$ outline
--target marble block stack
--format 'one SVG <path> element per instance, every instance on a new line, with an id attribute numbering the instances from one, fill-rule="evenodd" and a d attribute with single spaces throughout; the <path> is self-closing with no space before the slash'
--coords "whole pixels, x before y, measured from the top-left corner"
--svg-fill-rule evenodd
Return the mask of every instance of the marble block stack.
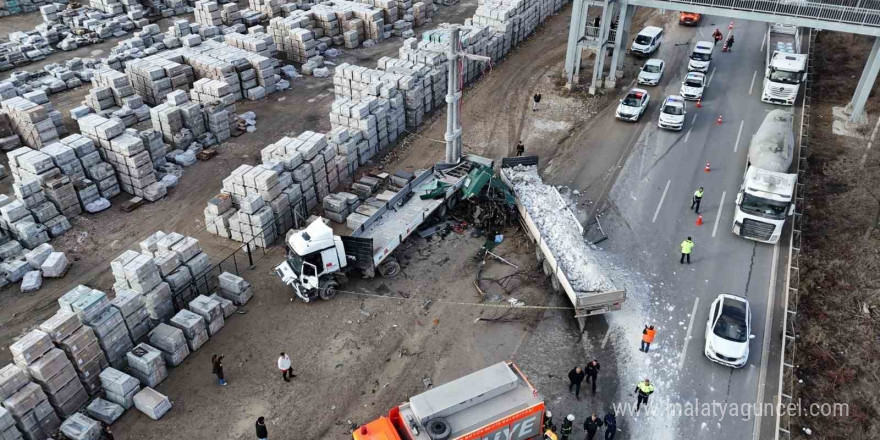
<path id="1" fill-rule="evenodd" d="M 118 369 L 111 367 L 104 370 L 100 373 L 100 380 L 107 400 L 121 406 L 126 410 L 134 406 L 134 397 L 140 390 L 140 382 L 136 378 L 124 373 Z"/>
<path id="2" fill-rule="evenodd" d="M 190 353 L 186 339 L 182 330 L 163 323 L 158 325 L 149 333 L 149 344 L 154 347 L 162 351 L 166 365 L 173 367 L 179 366 Z"/>
<path id="3" fill-rule="evenodd" d="M 221 304 L 217 301 L 205 295 L 199 295 L 188 304 L 191 311 L 202 317 L 207 324 L 207 328 L 209 336 L 214 336 L 225 324 L 224 313 Z"/>
<path id="4" fill-rule="evenodd" d="M 142 97 L 135 93 L 135 89 L 126 74 L 112 69 L 98 69 L 92 80 L 94 86 L 86 100 L 86 105 L 93 108 L 100 115 L 106 117 L 112 117 L 121 121 L 127 127 L 145 121 L 149 118 L 149 108 Z M 97 105 L 104 108 L 96 108 L 92 105 Z"/>
<path id="5" fill-rule="evenodd" d="M 16 426 L 16 422 L 11 413 L 4 408 L 0 407 L 0 438 L 7 440 L 22 440 L 23 436 L 22 435 Z"/>
<path id="6" fill-rule="evenodd" d="M 33 148 L 38 149 L 47 144 L 55 141 L 60 137 L 57 128 L 49 114 L 47 108 L 22 97 L 17 96 L 0 102 L 0 107 L 7 115 L 14 131 L 18 134 L 24 144 Z"/>
<path id="7" fill-rule="evenodd" d="M 72 364 L 63 351 L 55 348 L 49 335 L 40 330 L 32 330 L 9 347 L 15 364 L 27 371 L 33 381 L 41 387 L 51 405 L 62 419 L 72 414 L 87 402 L 88 396 Z"/>
<path id="8" fill-rule="evenodd" d="M 61 421 L 41 387 L 35 383 L 31 382 L 26 370 L 16 365 L 9 364 L 0 370 L 0 395 L 3 407 L 13 418 L 18 431 L 27 440 L 44 440 L 60 427 Z M 10 433 L 15 438 L 15 431 L 7 428 L 3 434 Z"/>
<path id="9" fill-rule="evenodd" d="M 232 196 L 229 194 L 221 193 L 209 200 L 207 206 L 204 211 L 206 229 L 211 233 L 226 238 L 230 238 L 230 218 L 238 212 L 233 206 Z"/>
<path id="10" fill-rule="evenodd" d="M 46 332 L 58 347 L 66 353 L 86 391 L 91 397 L 100 393 L 100 381 L 98 377 L 101 371 L 109 365 L 97 338 L 91 328 L 83 325 L 78 315 L 70 311 L 61 309 L 55 315 L 40 325 L 40 330 Z"/>
<path id="11" fill-rule="evenodd" d="M 64 434 L 66 438 L 73 440 L 97 440 L 100 438 L 102 431 L 101 423 L 80 413 L 75 413 L 68 418 L 61 424 L 60 431 Z"/>
<path id="12" fill-rule="evenodd" d="M 121 192 L 114 168 L 108 163 L 103 161 L 97 149 L 93 140 L 80 134 L 73 134 L 60 140 L 60 143 L 72 149 L 76 157 L 80 162 L 85 177 L 95 184 L 101 197 L 109 200 L 117 195 Z M 63 193 L 66 198 L 70 193 Z M 85 210 L 85 204 L 81 206 Z"/>
<path id="13" fill-rule="evenodd" d="M 329 145 L 336 150 L 337 154 L 335 161 L 336 161 L 337 172 L 340 182 L 344 181 L 354 174 L 360 164 L 359 151 L 370 152 L 369 145 L 362 145 L 366 142 L 363 137 L 363 131 L 341 127 L 332 128 L 328 134 L 329 140 Z M 365 158 L 366 162 L 370 158 Z"/>
<path id="14" fill-rule="evenodd" d="M 147 104 L 154 106 L 160 104 L 165 98 L 167 94 L 174 90 L 187 90 L 195 79 L 195 75 L 191 66 L 168 59 L 157 55 L 131 60 L 126 63 L 126 73 L 134 88 Z"/>
<path id="15" fill-rule="evenodd" d="M 131 338 L 134 343 L 141 341 L 152 328 L 152 323 L 144 300 L 144 296 L 129 289 L 121 288 L 115 288 L 116 297 L 111 301 L 111 305 L 119 311 Z"/>
<path id="16" fill-rule="evenodd" d="M 22 147 L 7 153 L 9 165 L 15 181 L 28 189 L 20 188 L 20 190 L 33 193 L 25 197 L 23 193 L 15 193 L 17 198 L 30 209 L 38 209 L 42 212 L 39 216 L 34 212 L 35 216 L 47 220 L 58 216 L 37 206 L 46 200 L 50 201 L 64 218 L 55 218 L 53 222 L 44 221 L 53 237 L 62 234 L 71 227 L 65 217 L 74 217 L 82 213 L 82 208 L 76 196 L 73 182 L 79 178 L 76 164 L 72 163 L 65 164 L 65 169 L 57 166 L 53 157 L 42 150 L 33 150 L 26 147 Z M 46 147 L 51 152 L 56 151 L 56 143 Z M 65 170 L 72 173 L 72 176 L 64 175 Z M 37 180 L 36 186 L 32 183 Z"/>
<path id="17" fill-rule="evenodd" d="M 171 294 L 171 289 L 168 283 L 164 281 L 154 259 L 134 251 L 129 250 L 124 252 L 118 257 L 111 261 L 111 270 L 116 281 L 114 285 L 114 291 L 129 290 L 143 296 L 146 309 L 152 321 L 152 325 L 165 321 L 173 316 L 174 310 Z"/>
<path id="18" fill-rule="evenodd" d="M 227 272 L 223 272 L 218 278 L 220 287 L 219 294 L 222 297 L 232 302 L 237 306 L 245 305 L 253 295 L 253 287 L 249 282 L 234 274 Z"/>
<path id="19" fill-rule="evenodd" d="M 284 52 L 289 60 L 297 63 L 304 64 L 310 59 L 319 55 L 317 49 L 319 43 L 315 36 L 314 32 L 310 30 L 313 26 L 313 21 L 311 17 L 301 14 L 284 17 L 271 18 L 267 33 L 272 36 L 279 51 Z"/>
<path id="20" fill-rule="evenodd" d="M 194 18 L 195 22 L 202 26 L 222 26 L 223 24 L 221 7 L 214 1 L 207 1 L 203 0 L 195 2 L 194 7 Z"/>
<path id="21" fill-rule="evenodd" d="M 196 351 L 207 341 L 209 337 L 205 320 L 199 315 L 189 310 L 183 309 L 170 319 L 170 325 L 182 330 L 186 339 L 190 352 Z"/>
<path id="22" fill-rule="evenodd" d="M 129 370 L 132 376 L 136 377 L 144 387 L 155 387 L 167 377 L 168 373 L 163 353 L 159 350 L 145 343 L 141 343 L 134 347 L 127 355 Z"/>
<path id="23" fill-rule="evenodd" d="M 136 408 L 149 417 L 154 420 L 158 420 L 171 409 L 171 403 L 167 396 L 161 394 L 149 387 L 145 387 L 134 396 L 134 404 Z"/>
<path id="24" fill-rule="evenodd" d="M 175 232 L 171 232 L 160 238 L 156 243 L 156 261 L 166 265 L 166 269 L 175 264 L 180 265 L 165 278 L 169 284 L 173 284 L 172 291 L 176 295 L 184 289 L 193 288 L 198 292 L 203 293 L 209 291 L 211 268 L 210 258 L 202 250 L 197 239 L 191 237 L 187 237 Z M 184 283 L 177 281 L 172 282 L 172 278 L 179 278 L 193 281 Z"/>

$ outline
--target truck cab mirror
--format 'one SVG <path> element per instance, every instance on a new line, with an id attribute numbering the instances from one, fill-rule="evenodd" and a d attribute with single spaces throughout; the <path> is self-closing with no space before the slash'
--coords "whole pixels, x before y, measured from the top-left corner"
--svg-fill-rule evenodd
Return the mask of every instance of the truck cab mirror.
<path id="1" fill-rule="evenodd" d="M 749 337 L 749 339 L 754 339 L 756 336 L 754 334 L 750 334 Z"/>
<path id="2" fill-rule="evenodd" d="M 793 216 L 794 212 L 795 214 L 796 207 L 795 203 L 792 203 L 790 206 L 788 213 L 788 216 Z"/>
<path id="3" fill-rule="evenodd" d="M 743 198 L 743 193 L 741 192 L 739 192 L 736 197 L 736 205 L 741 205 Z"/>

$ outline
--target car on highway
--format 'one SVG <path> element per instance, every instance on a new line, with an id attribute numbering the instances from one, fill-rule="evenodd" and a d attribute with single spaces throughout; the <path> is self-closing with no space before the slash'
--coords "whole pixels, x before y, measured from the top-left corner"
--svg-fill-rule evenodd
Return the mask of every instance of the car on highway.
<path id="1" fill-rule="evenodd" d="M 646 57 L 653 53 L 660 45 L 663 39 L 664 33 L 662 28 L 654 26 L 647 26 L 639 32 L 631 45 L 631 53 L 635 56 Z"/>
<path id="2" fill-rule="evenodd" d="M 707 72 L 711 63 L 714 46 L 713 42 L 707 41 L 698 41 L 695 45 L 690 57 L 688 64 L 688 71 L 692 71 Z"/>
<path id="3" fill-rule="evenodd" d="M 637 77 L 638 84 L 647 85 L 658 85 L 665 69 L 665 62 L 661 59 L 648 59 Z"/>
<path id="4" fill-rule="evenodd" d="M 749 352 L 749 341 L 755 336 L 751 334 L 751 312 L 749 303 L 746 298 L 730 294 L 720 294 L 711 305 L 705 333 L 705 344 L 704 353 L 711 361 L 734 368 L 741 368 L 747 363 Z"/>
<path id="5" fill-rule="evenodd" d="M 680 12 L 679 25 L 689 25 L 694 26 L 698 25 L 702 18 L 701 14 L 689 12 Z"/>
<path id="6" fill-rule="evenodd" d="M 675 95 L 671 95 L 666 97 L 660 109 L 660 113 L 658 123 L 658 127 L 665 129 L 680 131 L 683 127 L 686 113 L 684 100 L 681 96 Z"/>
<path id="7" fill-rule="evenodd" d="M 619 119 L 629 121 L 638 121 L 645 112 L 648 106 L 650 99 L 649 93 L 645 89 L 634 88 L 629 91 L 625 98 L 620 100 L 620 103 L 616 110 L 616 117 Z"/>
<path id="8" fill-rule="evenodd" d="M 706 85 L 706 77 L 704 73 L 696 72 L 688 72 L 682 82 L 680 90 L 680 95 L 687 100 L 699 100 L 702 98 Z"/>

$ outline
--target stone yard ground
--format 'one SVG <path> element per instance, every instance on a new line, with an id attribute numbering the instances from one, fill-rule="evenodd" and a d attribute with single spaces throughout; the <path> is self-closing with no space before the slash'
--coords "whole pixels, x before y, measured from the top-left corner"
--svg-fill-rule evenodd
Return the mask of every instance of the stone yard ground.
<path id="1" fill-rule="evenodd" d="M 570 309 L 505 310 L 493 306 L 506 304 L 507 294 L 490 290 L 489 298 L 481 299 L 473 284 L 479 264 L 471 258 L 485 239 L 466 233 L 412 239 L 402 248 L 403 274 L 392 280 L 356 280 L 333 300 L 307 304 L 295 301 L 271 270 L 285 255 L 282 245 L 254 253 L 254 268 L 241 273 L 255 286 L 255 298 L 227 322 L 226 327 L 180 366 L 157 389 L 171 397 L 175 408 L 157 423 L 131 410 L 114 426 L 117 439 L 215 438 L 252 439 L 254 419 L 266 416 L 272 438 L 347 439 L 351 423 L 364 423 L 426 388 L 424 378 L 437 385 L 507 358 L 519 363 L 556 414 L 575 413 L 580 421 L 591 411 L 603 413 L 617 389 L 611 347 L 600 349 L 581 338 Z M 75 261 L 66 278 L 45 281 L 43 289 L 29 296 L 8 288 L 0 296 L 0 363 L 12 358 L 6 349 L 14 339 L 57 311 L 57 297 L 80 283 L 111 293 L 110 261 L 157 229 L 196 237 L 215 263 L 238 249 L 241 244 L 206 233 L 201 209 L 220 189 L 221 179 L 240 164 L 258 164 L 260 148 L 284 135 L 308 130 L 326 131 L 333 94 L 329 79 L 301 78 L 292 82 L 292 88 L 259 102 L 238 102 L 238 112 L 255 111 L 258 129 L 221 146 L 219 156 L 186 169 L 179 185 L 164 199 L 127 214 L 117 208 L 126 197 L 119 196 L 110 210 L 72 220 L 73 230 L 51 243 Z M 466 92 L 462 108 L 465 151 L 497 159 L 509 155 L 518 139 L 523 139 L 529 152 L 551 157 L 559 152 L 575 153 L 591 117 L 613 100 L 613 94 L 595 98 L 563 91 L 560 80 L 571 7 L 566 7 Z M 499 277 L 518 271 L 519 286 L 508 295 L 531 305 L 566 306 L 567 300 L 550 292 L 533 256 L 533 248 L 519 229 L 510 228 L 497 252 L 518 266 L 518 270 L 490 261 L 483 275 Z M 444 112 L 440 112 L 367 170 L 411 170 L 428 166 L 443 157 Z M 566 371 L 595 357 L 604 362 L 598 397 L 585 397 L 578 403 L 566 391 Z M 396 54 L 400 41 L 393 39 L 369 49 L 345 50 L 333 63 L 351 61 L 372 67 L 380 56 Z M 469 0 L 452 7 L 441 6 L 432 23 L 459 22 L 473 13 L 477 1 Z M 87 94 L 88 86 L 49 97 L 55 106 L 65 114 Z M 290 352 L 297 377 L 291 384 L 283 382 L 274 364 L 279 351 Z M 210 369 L 210 356 L 222 352 L 229 386 L 218 388 Z M 536 114 L 528 110 L 529 99 L 536 90 L 542 92 L 546 106 Z M 107 42 L 85 49 L 106 53 L 116 42 Z M 45 62 L 62 61 L 76 53 L 56 53 Z M 621 438 L 626 438 L 626 420 L 620 421 Z M 0 183 L 0 190 L 8 192 L 9 180 Z"/>

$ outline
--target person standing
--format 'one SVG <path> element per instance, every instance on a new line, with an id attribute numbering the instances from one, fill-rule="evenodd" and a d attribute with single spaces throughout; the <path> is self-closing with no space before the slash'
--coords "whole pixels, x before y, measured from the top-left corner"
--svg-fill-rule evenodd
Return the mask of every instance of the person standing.
<path id="1" fill-rule="evenodd" d="M 223 367 L 222 362 L 224 355 L 212 355 L 212 372 L 216 375 L 218 379 L 219 385 L 226 386 L 227 382 L 225 381 Z"/>
<path id="2" fill-rule="evenodd" d="M 653 325 L 650 326 L 646 325 L 643 331 L 642 335 L 642 340 L 641 344 L 640 351 L 648 353 L 650 345 L 654 340 L 656 333 Z"/>
<path id="3" fill-rule="evenodd" d="M 597 27 L 598 28 L 600 24 L 601 18 L 600 16 L 596 16 L 594 20 L 593 27 Z"/>
<path id="4" fill-rule="evenodd" d="M 596 391 L 597 380 L 597 376 L 600 369 L 600 363 L 595 359 L 586 366 L 585 370 L 587 382 L 591 383 L 592 389 L 592 394 L 595 395 Z"/>
<path id="5" fill-rule="evenodd" d="M 587 434 L 586 436 L 586 440 L 593 440 L 598 430 L 603 424 L 602 420 L 598 417 L 596 413 L 593 413 L 590 418 L 585 421 L 583 427 Z"/>
<path id="6" fill-rule="evenodd" d="M 571 392 L 574 387 L 576 397 L 579 401 L 579 393 L 581 385 L 586 375 L 584 371 L 580 367 L 576 367 L 568 373 L 568 377 L 570 381 L 569 391 Z"/>
<path id="7" fill-rule="evenodd" d="M 268 435 L 267 428 L 265 424 L 265 418 L 261 416 L 257 420 L 255 424 L 256 431 L 256 435 L 257 439 L 262 440 L 268 440 Z"/>
<path id="8" fill-rule="evenodd" d="M 544 430 L 546 431 L 553 427 L 553 423 L 552 416 L 553 418 L 551 411 L 547 410 L 545 413 L 543 425 Z"/>
<path id="9" fill-rule="evenodd" d="M 728 51 L 732 51 L 732 48 L 734 44 L 734 35 L 731 33 L 728 38 L 727 41 L 727 49 Z"/>
<path id="10" fill-rule="evenodd" d="M 282 373 L 283 380 L 289 382 L 291 378 L 295 378 L 296 376 L 293 372 L 289 356 L 285 354 L 287 353 L 281 352 L 277 362 L 277 366 Z"/>
<path id="11" fill-rule="evenodd" d="M 537 111 L 538 110 L 538 106 L 541 100 L 542 96 L 540 93 L 536 93 L 533 97 L 533 111 Z"/>
<path id="12" fill-rule="evenodd" d="M 523 142 L 520 140 L 517 145 L 516 148 L 516 156 L 519 157 L 523 155 L 525 150 Z"/>
<path id="13" fill-rule="evenodd" d="M 699 187 L 694 193 L 692 200 L 692 204 L 690 209 L 695 209 L 695 211 L 698 215 L 700 212 L 700 205 L 704 192 L 704 187 Z"/>
<path id="14" fill-rule="evenodd" d="M 723 36 L 721 32 L 717 27 L 713 33 L 713 36 L 714 44 L 717 45 L 717 43 L 723 39 Z"/>
<path id="15" fill-rule="evenodd" d="M 573 423 L 575 420 L 575 416 L 572 414 L 568 414 L 562 423 L 560 432 L 561 434 L 561 440 L 567 440 L 572 433 L 573 429 Z"/>
<path id="16" fill-rule="evenodd" d="M 102 440 L 115 440 L 115 438 L 112 432 L 111 427 L 110 425 L 104 425 L 104 428 L 101 437 Z"/>
<path id="17" fill-rule="evenodd" d="M 690 236 L 681 243 L 681 253 L 680 264 L 684 264 L 686 258 L 689 265 L 690 263 L 690 255 L 694 246 L 694 244 Z"/>
<path id="18" fill-rule="evenodd" d="M 643 381 L 638 383 L 635 390 L 637 394 L 637 406 L 636 411 L 639 411 L 641 404 L 647 405 L 649 396 L 654 392 L 654 387 L 647 378 Z"/>
<path id="19" fill-rule="evenodd" d="M 604 418 L 605 428 L 605 440 L 613 440 L 616 434 L 617 429 L 616 426 L 616 416 L 613 410 L 605 414 Z"/>

